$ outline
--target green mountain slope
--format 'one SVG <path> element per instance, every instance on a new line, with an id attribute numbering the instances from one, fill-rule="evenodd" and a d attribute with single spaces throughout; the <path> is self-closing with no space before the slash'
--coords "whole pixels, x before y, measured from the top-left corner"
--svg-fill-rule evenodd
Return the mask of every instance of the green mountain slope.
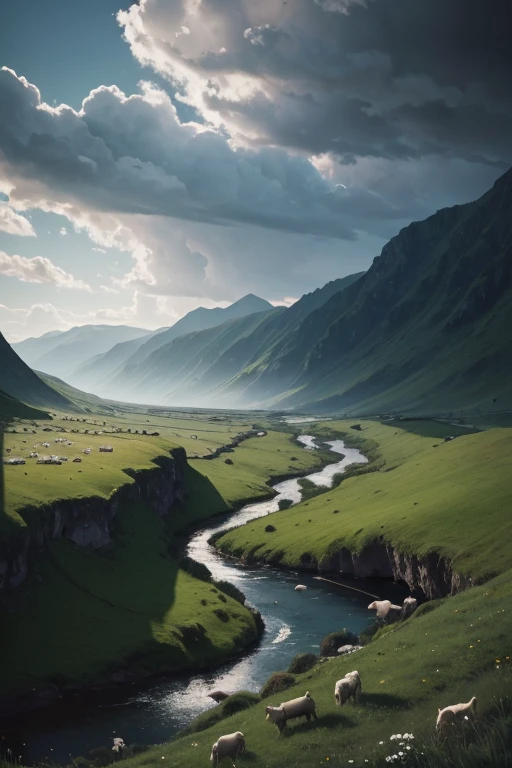
<path id="1" fill-rule="evenodd" d="M 116 343 L 147 335 L 149 330 L 127 326 L 94 325 L 88 325 L 73 328 L 65 332 L 57 332 L 46 334 L 40 338 L 31 338 L 13 345 L 15 352 L 29 365 L 33 368 L 44 371 L 50 374 L 65 378 L 86 360 L 113 347 Z"/>
<path id="2" fill-rule="evenodd" d="M 126 382 L 131 380 L 134 373 L 153 352 L 167 345 L 175 339 L 183 335 L 216 327 L 230 320 L 246 317 L 257 312 L 267 311 L 273 308 L 270 303 L 252 294 L 248 294 L 228 307 L 207 309 L 200 307 L 188 313 L 171 327 L 158 330 L 144 337 L 117 345 L 102 355 L 87 361 L 68 377 L 69 381 L 79 387 L 89 389 L 103 396 L 118 397 L 120 387 L 124 391 L 126 387 Z M 144 398 L 144 391 L 138 396 Z M 136 378 L 141 378 L 136 374 Z"/>
<path id="3" fill-rule="evenodd" d="M 84 362 L 67 377 L 70 382 L 75 383 L 86 390 L 99 390 L 111 378 L 118 373 L 129 358 L 136 353 L 139 348 L 153 337 L 167 330 L 165 326 L 140 337 L 117 343 L 111 348 L 105 352 L 95 355 Z"/>
<path id="4" fill-rule="evenodd" d="M 231 404 L 222 396 L 222 388 L 233 378 L 262 355 L 271 355 L 275 345 L 292 331 L 298 328 L 303 320 L 312 311 L 322 306 L 332 295 L 350 285 L 364 273 L 360 273 L 331 282 L 322 288 L 308 294 L 290 308 L 275 308 L 230 321 L 211 329 L 180 336 L 170 343 L 160 346 L 139 362 L 134 355 L 114 383 L 116 396 L 131 400 L 179 405 L 195 405 L 210 406 Z M 160 339 L 167 334 L 161 334 Z"/>
<path id="5" fill-rule="evenodd" d="M 27 404 L 44 408 L 73 409 L 73 404 L 63 395 L 53 389 L 40 379 L 41 378 L 24 363 L 0 333 L 0 389 L 4 395 Z"/>
<path id="6" fill-rule="evenodd" d="M 14 417 L 22 419 L 42 419 L 49 418 L 49 414 L 45 411 L 34 408 L 5 393 L 0 390 L 0 422 L 5 421 L 9 421 Z"/>
<path id="7" fill-rule="evenodd" d="M 512 322 L 512 172 L 508 172 L 479 201 L 439 211 L 427 220 L 409 225 L 388 243 L 365 275 L 311 314 L 273 353 L 242 371 L 225 389 L 226 396 L 254 404 L 279 404 L 285 407 L 368 413 L 392 409 L 421 412 L 508 408 L 512 406 L 512 359 L 508 352 Z"/>

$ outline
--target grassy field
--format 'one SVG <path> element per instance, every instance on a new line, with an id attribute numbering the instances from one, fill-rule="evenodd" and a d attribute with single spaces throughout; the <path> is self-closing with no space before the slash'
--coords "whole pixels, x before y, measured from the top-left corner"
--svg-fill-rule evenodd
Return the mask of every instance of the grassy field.
<path id="1" fill-rule="evenodd" d="M 432 739 L 438 708 L 477 696 L 482 716 L 511 692 L 512 679 L 510 638 L 512 630 L 512 581 L 508 572 L 481 587 L 474 588 L 449 599 L 430 604 L 430 609 L 378 637 L 354 656 L 332 659 L 295 678 L 298 683 L 285 692 L 274 696 L 205 730 L 152 749 L 128 761 L 127 768 L 160 764 L 163 757 L 171 768 L 206 765 L 212 743 L 222 734 L 240 730 L 245 734 L 249 756 L 238 763 L 256 768 L 311 768 L 320 764 L 338 766 L 352 764 L 357 768 L 377 764 L 401 748 L 389 740 L 392 734 L 414 733 L 416 746 Z M 302 695 L 310 691 L 317 705 L 318 721 L 291 721 L 286 735 L 280 736 L 276 728 L 265 721 L 264 707 Z M 357 705 L 350 703 L 341 709 L 335 706 L 333 693 L 336 680 L 356 668 L 362 677 L 363 696 Z M 480 765 L 468 760 L 464 765 Z"/>
<path id="2" fill-rule="evenodd" d="M 165 760 L 171 768 L 184 768 L 207 762 L 212 743 L 222 734 L 240 730 L 245 734 L 248 753 L 238 764 L 261 768 L 308 768 L 322 764 L 360 768 L 386 765 L 386 757 L 404 751 L 403 765 L 428 767 L 502 768 L 510 757 L 507 732 L 512 723 L 512 645 L 512 583 L 509 508 L 512 486 L 508 471 L 512 436 L 506 429 L 465 435 L 447 443 L 432 436 L 432 426 L 426 426 L 429 436 L 372 422 L 361 422 L 361 430 L 351 430 L 352 422 L 316 426 L 312 432 L 347 431 L 349 440 L 369 454 L 374 472 L 342 481 L 340 487 L 275 516 L 276 532 L 266 535 L 262 521 L 254 521 L 225 535 L 219 542 L 231 551 L 247 553 L 254 548 L 265 558 L 278 549 L 285 549 L 284 562 L 295 565 L 305 548 L 320 557 L 341 541 L 357 549 L 384 529 L 387 538 L 402 549 L 422 553 L 433 549 L 452 558 L 457 568 L 482 577 L 491 572 L 500 574 L 456 596 L 428 603 L 406 622 L 380 630 L 372 642 L 353 656 L 332 659 L 295 678 L 297 683 L 284 693 L 273 696 L 208 727 L 129 759 L 127 768 L 150 766 Z M 434 738 L 437 709 L 461 701 L 468 701 L 474 694 L 479 699 L 479 718 L 475 726 L 468 724 L 462 739 L 448 748 Z M 292 721 L 283 737 L 265 720 L 264 707 L 304 694 L 308 689 L 316 702 L 319 719 L 315 722 Z M 333 693 L 335 681 L 354 668 L 360 672 L 364 691 L 359 704 L 336 708 Z M 415 739 L 398 747 L 398 740 L 390 741 L 391 734 L 414 733 Z M 405 744 L 413 745 L 410 753 L 405 754 Z"/>
<path id="3" fill-rule="evenodd" d="M 368 543 L 381 537 L 402 552 L 420 555 L 436 552 L 450 559 L 456 571 L 481 579 L 503 572 L 510 566 L 512 555 L 512 520 L 510 516 L 510 500 L 512 496 L 512 476 L 510 472 L 510 454 L 512 450 L 512 432 L 503 428 L 462 436 L 450 442 L 425 437 L 373 422 L 361 422 L 362 430 L 351 432 L 374 455 L 373 472 L 344 480 L 338 488 L 278 514 L 275 533 L 265 533 L 265 521 L 256 521 L 226 534 L 216 542 L 222 550 L 239 556 L 251 554 L 262 560 L 269 559 L 278 552 L 285 552 L 280 563 L 297 567 L 305 550 L 320 561 L 344 545 L 357 553 Z M 350 432 L 351 421 L 336 427 Z"/>
<path id="4" fill-rule="evenodd" d="M 57 683 L 83 683 L 103 679 L 115 670 L 125 667 L 132 675 L 142 675 L 163 670 L 194 668 L 218 662 L 258 635 L 253 616 L 237 602 L 178 568 L 177 564 L 168 554 L 168 536 L 164 522 L 143 504 L 123 507 L 118 520 L 115 546 L 112 551 L 100 553 L 78 548 L 66 540 L 58 540 L 40 558 L 30 578 L 2 603 L 3 623 L 10 631 L 0 633 L 0 658 L 4 659 L 0 691 L 6 695 L 40 686 L 46 681 Z M 179 628 L 193 628 L 198 622 L 206 629 L 193 643 Z M 225 623 L 213 612 L 224 608 L 229 618 Z"/>
<path id="5" fill-rule="evenodd" d="M 47 682 L 80 684 L 107 678 L 113 671 L 125 667 L 136 677 L 171 669 L 195 668 L 220 662 L 258 636 L 254 617 L 245 607 L 183 571 L 168 553 L 172 535 L 195 523 L 242 503 L 246 499 L 269 495 L 268 480 L 275 474 L 299 473 L 321 465 L 321 453 L 304 451 L 284 432 L 271 432 L 242 442 L 233 452 L 211 459 L 192 459 L 185 471 L 186 501 L 176 506 L 165 523 L 143 504 L 124 506 L 116 518 L 113 549 L 104 552 L 81 549 L 65 539 L 52 542 L 41 555 L 24 583 L 0 602 L 0 618 L 10 631 L 0 635 L 0 656 L 5 662 L 0 684 L 0 695 L 10 695 L 42 686 Z M 55 500 L 96 496 L 108 498 L 117 487 L 135 481 L 124 470 L 156 467 L 155 460 L 182 444 L 206 454 L 253 426 L 246 413 L 242 420 L 224 415 L 173 414 L 168 416 L 129 412 L 121 415 L 81 416 L 54 413 L 52 422 L 17 422 L 4 436 L 4 455 L 25 457 L 26 465 L 4 466 L 5 494 L 1 533 L 7 539 L 15 528 L 31 524 L 27 507 L 40 507 Z M 31 451 L 69 457 L 62 465 L 40 465 L 28 457 Z M 113 445 L 114 453 L 99 453 L 101 444 Z M 142 430 L 159 432 L 158 436 L 143 435 Z M 72 446 L 55 441 L 65 436 Z M 195 624 L 203 626 L 204 632 L 196 633 Z M 220 609 L 227 613 L 220 618 L 214 611 Z M 78 455 L 80 464 L 71 460 Z"/>

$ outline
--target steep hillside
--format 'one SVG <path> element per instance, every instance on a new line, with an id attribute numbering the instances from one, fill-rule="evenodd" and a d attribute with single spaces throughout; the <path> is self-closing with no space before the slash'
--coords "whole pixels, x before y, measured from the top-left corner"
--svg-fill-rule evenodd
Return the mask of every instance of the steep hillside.
<path id="1" fill-rule="evenodd" d="M 5 422 L 10 421 L 14 417 L 22 419 L 42 419 L 49 418 L 49 414 L 44 411 L 29 406 L 17 399 L 8 395 L 0 390 L 0 422 Z"/>
<path id="2" fill-rule="evenodd" d="M 274 346 L 298 328 L 303 320 L 314 310 L 319 308 L 332 296 L 357 280 L 363 272 L 333 281 L 305 296 L 288 309 L 282 308 L 252 314 L 247 317 L 227 322 L 212 329 L 180 336 L 172 342 L 160 346 L 142 360 L 136 360 L 148 345 L 144 345 L 113 382 L 111 393 L 132 400 L 140 400 L 177 405 L 192 405 L 213 406 L 217 403 L 228 406 L 230 401 L 222 398 L 221 390 L 229 379 L 236 376 L 262 354 L 271 355 Z M 170 332 L 166 332 L 150 342 L 154 345 Z M 250 296 L 240 301 L 247 306 L 246 301 Z"/>
<path id="3" fill-rule="evenodd" d="M 105 352 L 119 342 L 140 337 L 148 334 L 147 329 L 125 326 L 97 325 L 88 325 L 73 328 L 66 332 L 46 334 L 39 338 L 31 338 L 13 345 L 16 352 L 26 363 L 32 367 L 50 374 L 65 378 L 86 360 L 97 354 Z"/>
<path id="4" fill-rule="evenodd" d="M 104 354 L 88 360 L 77 369 L 68 378 L 74 385 L 91 390 L 103 396 L 117 397 L 120 383 L 124 388 L 126 377 L 131 378 L 134 371 L 155 351 L 167 345 L 175 339 L 183 335 L 216 327 L 230 320 L 242 318 L 255 313 L 272 309 L 272 304 L 252 294 L 249 294 L 228 307 L 208 309 L 201 307 L 191 311 L 169 328 L 160 329 L 136 340 L 117 345 Z"/>
<path id="5" fill-rule="evenodd" d="M 193 405 L 206 400 L 205 392 L 209 391 L 217 384 L 223 384 L 230 372 L 233 376 L 241 367 L 247 365 L 254 353 L 254 349 L 266 339 L 274 317 L 284 313 L 284 308 L 277 308 L 270 311 L 252 314 L 247 317 L 227 322 L 210 329 L 181 336 L 155 350 L 138 365 L 128 372 L 125 368 L 113 383 L 112 391 L 117 393 L 117 397 L 133 402 L 142 400 L 147 403 L 171 403 L 175 405 Z"/>
<path id="6" fill-rule="evenodd" d="M 24 403 L 45 408 L 52 408 L 74 410 L 74 406 L 67 397 L 59 393 L 42 381 L 40 377 L 24 363 L 0 333 L 0 389 L 4 394 Z"/>
<path id="7" fill-rule="evenodd" d="M 375 413 L 390 409 L 421 412 L 508 408 L 512 406 L 512 359 L 508 353 L 512 318 L 512 172 L 506 173 L 488 193 L 474 203 L 442 210 L 423 222 L 411 224 L 388 243 L 365 276 L 335 295 L 319 310 L 313 311 L 295 331 L 241 372 L 223 389 L 224 397 L 252 404 L 279 404 L 284 407 Z"/>
<path id="8" fill-rule="evenodd" d="M 84 389 L 97 391 L 101 389 L 103 384 L 118 372 L 124 364 L 139 348 L 153 337 L 167 330 L 167 326 L 133 339 L 117 343 L 110 349 L 105 352 L 95 355 L 84 362 L 67 377 L 69 381 L 78 385 Z"/>

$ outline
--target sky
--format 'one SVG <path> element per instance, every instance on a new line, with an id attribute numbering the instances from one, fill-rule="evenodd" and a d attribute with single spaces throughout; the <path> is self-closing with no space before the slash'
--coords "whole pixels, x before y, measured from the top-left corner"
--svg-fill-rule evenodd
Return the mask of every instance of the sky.
<path id="1" fill-rule="evenodd" d="M 512 48 L 509 44 L 508 0 L 195 0 L 86 0 L 5 0 L 0 13 L 0 329 L 11 342 L 88 323 L 127 324 L 151 329 L 169 325 L 197 306 L 224 306 L 251 292 L 277 304 L 288 304 L 329 281 L 368 268 L 387 240 L 412 221 L 425 218 L 443 207 L 467 202 L 483 194 L 512 163 Z"/>

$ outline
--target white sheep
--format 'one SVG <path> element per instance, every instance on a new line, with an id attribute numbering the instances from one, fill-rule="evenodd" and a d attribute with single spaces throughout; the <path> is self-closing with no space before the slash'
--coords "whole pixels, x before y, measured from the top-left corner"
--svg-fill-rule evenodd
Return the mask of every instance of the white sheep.
<path id="1" fill-rule="evenodd" d="M 123 739 L 119 737 L 114 737 L 113 740 L 114 744 L 112 748 L 112 751 L 119 753 L 123 750 L 126 746 Z"/>
<path id="2" fill-rule="evenodd" d="M 213 765 L 217 766 L 224 757 L 229 757 L 232 761 L 245 752 L 245 738 L 243 732 L 237 732 L 221 736 L 214 744 L 213 743 L 210 759 Z"/>
<path id="3" fill-rule="evenodd" d="M 280 732 L 286 727 L 287 720 L 305 716 L 308 722 L 312 717 L 317 720 L 315 702 L 307 691 L 304 696 L 296 698 L 280 704 L 280 707 L 267 706 L 265 709 L 267 719 L 275 724 Z"/>
<path id="4" fill-rule="evenodd" d="M 469 716 L 473 717 L 476 716 L 477 706 L 477 697 L 472 697 L 470 701 L 466 703 L 461 703 L 449 706 L 442 709 L 438 709 L 438 715 L 436 723 L 436 728 L 438 732 L 442 731 L 446 725 L 454 725 L 457 721 Z"/>
<path id="5" fill-rule="evenodd" d="M 378 600 L 371 603 L 368 607 L 369 610 L 376 610 L 377 618 L 382 618 L 380 619 L 386 620 L 391 612 L 392 615 L 395 612 L 401 612 L 402 610 L 401 606 L 394 605 L 388 600 L 384 600 L 380 601 Z"/>
<path id="6" fill-rule="evenodd" d="M 336 682 L 334 692 L 336 704 L 342 707 L 352 697 L 355 704 L 358 701 L 362 690 L 360 674 L 356 671 L 345 674 L 345 677 Z"/>
<path id="7" fill-rule="evenodd" d="M 402 609 L 401 616 L 402 620 L 406 620 L 408 618 L 413 614 L 416 609 L 418 604 L 416 599 L 412 597 L 408 597 L 404 599 Z"/>

